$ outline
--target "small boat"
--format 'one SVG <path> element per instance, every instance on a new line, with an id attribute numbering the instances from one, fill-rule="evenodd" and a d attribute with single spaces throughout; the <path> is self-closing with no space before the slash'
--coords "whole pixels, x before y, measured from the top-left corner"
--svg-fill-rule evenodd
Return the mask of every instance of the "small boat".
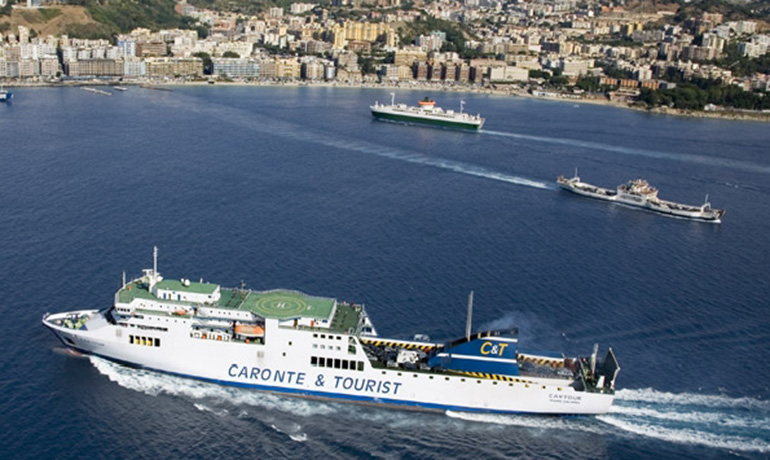
<path id="1" fill-rule="evenodd" d="M 726 210 L 712 208 L 707 195 L 704 204 L 698 206 L 683 204 L 665 200 L 658 197 L 658 190 L 650 185 L 646 180 L 640 178 L 632 180 L 618 186 L 616 190 L 611 190 L 582 182 L 576 171 L 572 178 L 560 176 L 556 179 L 561 188 L 580 195 L 644 209 L 671 216 L 695 220 L 719 223 Z"/>
<path id="2" fill-rule="evenodd" d="M 235 327 L 235 334 L 245 337 L 260 337 L 264 336 L 265 332 L 264 328 L 260 325 L 238 324 Z"/>
<path id="3" fill-rule="evenodd" d="M 436 106 L 435 100 L 426 97 L 418 102 L 418 106 L 409 106 L 395 103 L 395 93 L 391 93 L 391 104 L 380 104 L 376 102 L 370 108 L 372 115 L 377 119 L 381 120 L 434 125 L 446 127 L 479 130 L 483 126 L 485 119 L 479 115 L 471 115 L 463 111 L 465 102 L 460 100 L 460 111 L 444 110 Z"/>
<path id="4" fill-rule="evenodd" d="M 127 91 L 128 88 L 120 86 L 113 86 L 113 89 L 122 92 Z"/>
<path id="5" fill-rule="evenodd" d="M 2 88 L 0 88 L 0 102 L 4 102 L 9 101 L 12 99 L 13 95 L 10 91 L 5 90 Z"/>
<path id="6" fill-rule="evenodd" d="M 436 104 L 435 100 L 428 98 L 430 97 L 425 97 L 425 98 L 419 101 L 418 100 L 418 105 L 422 107 L 432 107 Z"/>

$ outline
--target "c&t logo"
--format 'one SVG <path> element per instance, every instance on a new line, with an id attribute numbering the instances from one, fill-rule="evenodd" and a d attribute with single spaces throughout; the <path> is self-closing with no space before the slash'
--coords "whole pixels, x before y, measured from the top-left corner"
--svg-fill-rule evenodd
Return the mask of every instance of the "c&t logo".
<path id="1" fill-rule="evenodd" d="M 505 343 L 499 344 L 487 341 L 482 344 L 480 348 L 481 354 L 486 355 L 493 355 L 502 356 L 505 348 L 509 345 Z"/>

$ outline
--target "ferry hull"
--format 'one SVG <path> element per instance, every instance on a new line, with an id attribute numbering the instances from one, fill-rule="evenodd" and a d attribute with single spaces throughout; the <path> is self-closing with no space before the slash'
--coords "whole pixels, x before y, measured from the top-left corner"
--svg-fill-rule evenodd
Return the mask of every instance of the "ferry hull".
<path id="1" fill-rule="evenodd" d="M 408 123 L 416 123 L 428 125 L 455 128 L 473 130 L 479 130 L 483 126 L 483 122 L 478 124 L 468 123 L 423 117 L 409 116 L 408 115 L 383 112 L 372 110 L 372 114 L 376 119 Z"/>
<path id="2" fill-rule="evenodd" d="M 614 398 L 612 394 L 575 391 L 566 380 L 523 378 L 510 382 L 456 375 L 413 372 L 397 369 L 368 368 L 364 371 L 308 368 L 305 360 L 290 356 L 280 360 L 262 345 L 247 345 L 231 342 L 191 339 L 181 328 L 163 336 L 162 347 L 140 346 L 127 346 L 125 338 L 129 332 L 148 334 L 113 325 L 104 325 L 98 317 L 93 329 L 74 330 L 54 324 L 55 314 L 43 319 L 43 324 L 53 332 L 65 346 L 82 353 L 91 354 L 125 365 L 218 384 L 296 396 L 413 409 L 443 411 L 447 410 L 488 413 L 515 413 L 581 415 L 604 414 L 610 409 Z M 99 312 L 89 311 L 96 317 Z"/>

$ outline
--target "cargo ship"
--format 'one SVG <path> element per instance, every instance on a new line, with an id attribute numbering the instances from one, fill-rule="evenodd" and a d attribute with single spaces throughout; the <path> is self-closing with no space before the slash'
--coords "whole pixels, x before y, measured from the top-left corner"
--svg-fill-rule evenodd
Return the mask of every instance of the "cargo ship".
<path id="1" fill-rule="evenodd" d="M 572 179 L 561 176 L 557 177 L 557 182 L 561 188 L 580 195 L 612 202 L 643 209 L 671 216 L 688 219 L 719 223 L 726 210 L 712 208 L 707 195 L 704 204 L 698 206 L 683 204 L 665 200 L 658 197 L 658 190 L 650 185 L 646 180 L 639 178 L 620 185 L 614 190 L 603 188 L 582 182 L 576 171 Z"/>
<path id="2" fill-rule="evenodd" d="M 603 358 L 597 358 L 597 346 L 588 357 L 568 358 L 561 354 L 530 352 L 519 349 L 517 330 L 487 330 L 471 333 L 472 292 L 469 298 L 465 335 L 449 341 L 434 341 L 422 334 L 410 340 L 380 337 L 363 305 L 284 289 L 261 291 L 222 287 L 213 283 L 183 279 L 164 279 L 157 270 L 157 247 L 153 253 L 153 268 L 144 270 L 142 276 L 122 284 L 109 308 L 80 310 L 44 315 L 42 321 L 69 350 L 103 357 L 123 364 L 210 382 L 294 396 L 425 410 L 547 414 L 606 414 L 613 402 L 619 366 L 611 347 Z"/>
<path id="3" fill-rule="evenodd" d="M 395 93 L 391 93 L 391 101 L 390 105 L 377 102 L 370 107 L 372 114 L 376 119 L 390 121 L 425 124 L 438 126 L 474 130 L 480 130 L 486 120 L 480 115 L 471 115 L 464 112 L 464 101 L 460 101 L 460 111 L 444 110 L 436 106 L 435 100 L 426 97 L 418 102 L 418 106 L 411 106 L 401 103 L 395 104 Z"/>

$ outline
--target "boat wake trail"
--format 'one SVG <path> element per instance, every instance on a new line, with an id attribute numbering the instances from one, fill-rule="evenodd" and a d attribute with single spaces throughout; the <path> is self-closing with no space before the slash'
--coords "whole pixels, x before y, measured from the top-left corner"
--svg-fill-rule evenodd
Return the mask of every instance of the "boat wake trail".
<path id="1" fill-rule="evenodd" d="M 210 104 L 205 107 L 205 114 L 209 117 L 215 116 L 223 122 L 237 125 L 243 128 L 264 134 L 286 138 L 339 149 L 378 156 L 391 159 L 443 169 L 458 173 L 530 187 L 542 189 L 557 189 L 554 185 L 544 182 L 504 173 L 462 162 L 428 156 L 420 153 L 398 149 L 364 141 L 334 137 L 318 131 L 311 130 L 306 127 L 222 105 Z M 202 112 L 203 109 L 185 105 L 183 109 Z"/>
<path id="2" fill-rule="evenodd" d="M 291 129 L 285 129 L 276 131 L 294 139 L 310 142 L 344 150 L 359 152 L 421 165 L 430 166 L 468 175 L 505 182 L 518 185 L 542 189 L 555 189 L 556 187 L 548 183 L 490 170 L 486 168 L 452 160 L 437 158 L 414 152 L 391 148 L 363 141 L 345 140 L 336 139 L 322 134 Z"/>
<path id="3" fill-rule="evenodd" d="M 94 356 L 89 356 L 91 363 L 98 371 L 120 386 L 152 396 L 169 395 L 192 399 L 196 409 L 219 416 L 226 416 L 230 411 L 225 407 L 220 408 L 223 402 L 244 408 L 275 409 L 303 416 L 320 415 L 327 415 L 336 411 L 332 405 L 317 401 L 309 401 L 296 398 L 284 397 L 265 392 L 244 390 L 239 388 L 224 386 L 147 370 L 128 367 Z"/>
<path id="4" fill-rule="evenodd" d="M 491 135 L 507 137 L 545 143 L 584 148 L 594 151 L 604 151 L 621 154 L 676 161 L 721 167 L 725 167 L 749 172 L 770 174 L 770 167 L 754 163 L 732 159 L 693 154 L 662 152 L 650 150 L 629 148 L 595 142 L 570 139 L 491 131 L 484 130 L 480 133 Z"/>
<path id="5" fill-rule="evenodd" d="M 665 393 L 650 389 L 635 390 L 618 390 L 614 404 L 609 414 L 593 417 L 563 418 L 521 415 L 517 416 L 448 412 L 447 416 L 471 421 L 533 428 L 578 431 L 608 435 L 637 436 L 656 439 L 661 441 L 752 453 L 769 454 L 770 447 L 770 402 L 751 398 L 731 398 L 727 396 Z"/>
<path id="6" fill-rule="evenodd" d="M 733 398 L 715 395 L 701 395 L 688 393 L 678 394 L 660 392 L 653 389 L 618 390 L 616 401 L 610 413 L 596 418 L 607 424 L 628 432 L 665 441 L 748 452 L 770 453 L 770 402 L 749 398 Z"/>
<path id="7" fill-rule="evenodd" d="M 212 414 L 217 417 L 234 417 L 263 424 L 273 430 L 285 434 L 294 441 L 299 442 L 307 441 L 308 435 L 302 431 L 302 426 L 292 419 L 287 419 L 286 414 L 303 418 L 321 417 L 325 420 L 334 414 L 349 418 L 412 430 L 423 427 L 423 421 L 396 411 L 383 410 L 379 408 L 367 408 L 350 404 L 311 400 L 278 395 L 267 392 L 221 385 L 147 370 L 124 366 L 105 359 L 93 356 L 88 356 L 93 366 L 111 381 L 122 387 L 152 396 L 168 395 L 178 397 L 189 402 L 199 411 Z"/>
<path id="8" fill-rule="evenodd" d="M 624 389 L 617 392 L 615 402 L 609 414 L 593 417 L 555 417 L 532 415 L 498 415 L 447 411 L 446 415 L 461 423 L 468 422 L 542 430 L 573 431 L 610 436 L 637 436 L 667 442 L 750 453 L 770 454 L 770 402 L 752 398 L 731 398 L 727 396 L 665 393 L 652 389 Z M 302 417 L 326 417 L 336 414 L 400 428 L 426 428 L 426 419 L 403 416 L 401 412 L 359 408 L 355 406 L 280 396 L 269 393 L 219 385 L 141 369 L 126 367 L 104 359 L 91 356 L 90 360 L 98 371 L 120 386 L 152 396 L 165 395 L 177 396 L 190 401 L 197 410 L 219 417 L 235 417 L 264 424 L 277 432 L 284 433 L 297 443 L 307 441 L 307 435 L 299 424 L 281 415 L 286 413 Z M 468 425 L 456 429 L 466 432 Z"/>

